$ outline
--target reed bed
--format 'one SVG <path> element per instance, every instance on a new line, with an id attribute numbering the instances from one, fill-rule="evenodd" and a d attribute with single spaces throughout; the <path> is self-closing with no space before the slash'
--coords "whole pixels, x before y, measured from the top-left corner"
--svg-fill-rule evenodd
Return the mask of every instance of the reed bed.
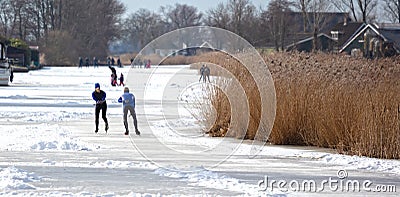
<path id="1" fill-rule="evenodd" d="M 268 139 L 256 136 L 259 124 L 261 100 L 254 81 L 239 62 L 231 57 L 227 60 L 227 55 L 219 52 L 212 52 L 186 60 L 185 63 L 198 62 L 209 62 L 227 70 L 239 81 L 245 92 L 249 104 L 250 120 L 237 123 L 232 121 L 234 116 L 241 116 L 234 111 L 225 90 L 214 88 L 209 89 L 210 98 L 216 115 L 207 110 L 203 110 L 203 117 L 210 120 L 207 133 L 215 137 L 229 136 L 248 139 L 263 139 L 274 144 L 306 145 L 332 148 L 341 153 L 364 156 L 391 159 L 400 159 L 400 57 L 385 58 L 373 60 L 352 57 L 345 55 L 317 53 L 312 54 L 292 52 L 288 53 L 263 53 L 262 56 L 268 67 L 274 80 L 277 102 L 276 115 L 271 134 Z M 229 86 L 226 81 L 221 81 L 222 85 Z M 198 69 L 199 64 L 192 67 Z M 219 70 L 215 66 L 213 70 Z M 219 75 L 217 71 L 214 75 Z"/>

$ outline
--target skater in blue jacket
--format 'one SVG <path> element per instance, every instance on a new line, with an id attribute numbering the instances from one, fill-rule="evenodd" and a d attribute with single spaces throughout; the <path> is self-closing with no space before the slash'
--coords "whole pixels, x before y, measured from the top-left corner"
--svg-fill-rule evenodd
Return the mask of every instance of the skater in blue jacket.
<path id="1" fill-rule="evenodd" d="M 99 122 L 99 118 L 100 110 L 102 111 L 102 119 L 104 120 L 105 124 L 105 131 L 107 132 L 109 128 L 108 123 L 108 121 L 106 117 L 107 108 L 106 97 L 106 93 L 102 90 L 100 90 L 100 86 L 99 83 L 96 83 L 95 86 L 95 91 L 93 91 L 92 96 L 93 100 L 96 101 L 95 108 L 95 127 L 96 125 L 95 133 L 99 132 L 98 131 Z"/>
<path id="2" fill-rule="evenodd" d="M 124 88 L 124 93 L 118 100 L 119 103 L 123 103 L 123 120 L 125 128 L 125 135 L 129 135 L 129 129 L 127 119 L 128 111 L 130 112 L 131 116 L 132 116 L 136 134 L 139 135 L 140 135 L 137 124 L 137 120 L 135 110 L 135 96 L 131 93 L 129 93 L 129 88 L 127 87 Z"/>

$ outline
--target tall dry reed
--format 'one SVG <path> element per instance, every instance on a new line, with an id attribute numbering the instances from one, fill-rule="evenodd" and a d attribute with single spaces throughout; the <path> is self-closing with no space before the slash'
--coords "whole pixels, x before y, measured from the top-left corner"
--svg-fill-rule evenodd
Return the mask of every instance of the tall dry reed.
<path id="1" fill-rule="evenodd" d="M 328 54 L 319 53 L 315 54 L 295 53 L 266 53 L 262 55 L 270 70 L 274 80 L 277 99 L 277 108 L 275 121 L 268 141 L 275 144 L 307 145 L 333 148 L 342 153 L 392 159 L 400 159 L 400 57 L 372 60 L 351 57 L 346 55 Z M 212 136 L 223 136 L 244 137 L 248 139 L 254 139 L 257 132 L 261 105 L 260 94 L 255 87 L 255 83 L 240 63 L 231 57 L 227 61 L 227 55 L 219 52 L 213 52 L 185 59 L 185 63 L 208 62 L 218 65 L 226 69 L 236 77 L 244 89 L 249 105 L 250 119 L 247 127 L 243 125 L 248 123 L 242 122 L 234 127 L 234 131 L 229 131 L 232 121 L 231 104 L 224 91 L 213 88 L 209 90 L 211 102 L 217 114 L 217 118 L 208 118 L 214 122 L 209 122 L 210 128 L 207 132 Z M 210 115 L 209 111 L 205 111 L 204 116 Z"/>

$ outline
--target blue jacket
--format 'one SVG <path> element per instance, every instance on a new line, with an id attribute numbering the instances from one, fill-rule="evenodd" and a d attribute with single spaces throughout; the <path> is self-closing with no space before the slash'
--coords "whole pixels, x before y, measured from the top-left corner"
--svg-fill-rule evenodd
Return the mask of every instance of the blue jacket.
<path id="1" fill-rule="evenodd" d="M 128 105 L 134 108 L 135 108 L 135 96 L 131 93 L 127 92 L 123 94 L 118 100 L 119 103 L 123 103 L 123 107 L 127 106 Z"/>
<path id="2" fill-rule="evenodd" d="M 106 93 L 102 90 L 101 89 L 99 93 L 98 93 L 95 91 L 93 91 L 92 96 L 93 100 L 96 101 L 96 104 L 100 104 L 104 102 L 105 102 L 106 97 Z"/>

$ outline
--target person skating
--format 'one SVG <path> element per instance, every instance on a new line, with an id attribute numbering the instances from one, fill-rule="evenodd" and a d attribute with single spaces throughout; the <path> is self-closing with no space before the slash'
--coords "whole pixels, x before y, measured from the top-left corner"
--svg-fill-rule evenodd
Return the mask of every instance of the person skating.
<path id="1" fill-rule="evenodd" d="M 82 68 L 83 64 L 83 60 L 82 57 L 79 57 L 79 68 Z"/>
<path id="2" fill-rule="evenodd" d="M 203 78 L 203 82 L 205 78 L 204 74 L 205 66 L 204 63 L 200 69 L 200 74 L 199 83 Z"/>
<path id="3" fill-rule="evenodd" d="M 119 86 L 125 86 L 124 81 L 124 76 L 122 72 L 119 79 L 119 82 L 120 80 Z"/>
<path id="4" fill-rule="evenodd" d="M 89 58 L 87 56 L 85 59 L 85 64 L 87 68 L 89 68 L 90 64 Z"/>
<path id="5" fill-rule="evenodd" d="M 209 83 L 210 83 L 210 68 L 206 65 L 204 69 L 203 77 L 203 81 L 206 82 L 207 82 L 207 78 Z"/>
<path id="6" fill-rule="evenodd" d="M 118 75 L 117 77 L 116 69 L 114 67 L 110 66 L 109 65 L 109 69 L 112 71 L 111 78 L 111 84 L 112 86 L 116 86 L 117 85 L 117 81 Z"/>
<path id="7" fill-rule="evenodd" d="M 96 125 L 95 133 L 99 132 L 98 131 L 99 122 L 99 118 L 100 110 L 102 111 L 102 119 L 104 120 L 105 124 L 105 130 L 107 134 L 107 132 L 109 128 L 108 123 L 108 121 L 106 117 L 107 107 L 106 98 L 106 94 L 102 89 L 101 91 L 99 83 L 96 83 L 95 86 L 95 91 L 93 91 L 92 96 L 93 100 L 96 101 L 95 108 L 95 127 Z"/>
<path id="8" fill-rule="evenodd" d="M 137 124 L 137 119 L 135 111 L 135 96 L 131 93 L 129 93 L 129 88 L 127 87 L 124 88 L 124 93 L 118 100 L 119 103 L 123 103 L 123 119 L 125 130 L 125 135 L 129 135 L 129 128 L 127 119 L 128 111 L 129 111 L 133 119 L 136 135 L 140 135 Z"/>
<path id="9" fill-rule="evenodd" d="M 119 57 L 118 56 L 117 62 L 117 66 L 121 68 L 122 68 L 122 63 Z"/>

